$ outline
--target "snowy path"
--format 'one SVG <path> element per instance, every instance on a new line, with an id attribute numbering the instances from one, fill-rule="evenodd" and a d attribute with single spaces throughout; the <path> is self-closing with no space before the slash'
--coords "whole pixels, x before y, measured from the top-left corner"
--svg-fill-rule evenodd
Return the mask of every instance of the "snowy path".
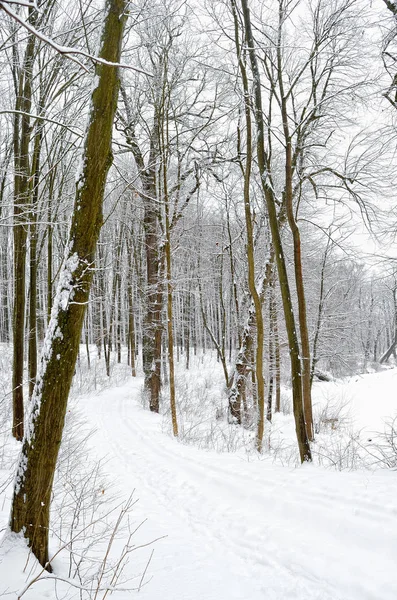
<path id="1" fill-rule="evenodd" d="M 397 475 L 392 472 L 364 473 L 328 472 L 308 466 L 298 469 L 281 468 L 266 459 L 248 462 L 242 456 L 210 453 L 187 447 L 161 433 L 161 418 L 143 410 L 136 401 L 142 381 L 137 379 L 126 385 L 83 400 L 81 407 L 97 428 L 94 440 L 97 454 L 108 458 L 108 469 L 120 483 L 120 493 L 127 495 L 135 488 L 140 501 L 136 508 L 137 517 L 148 518 L 140 533 L 148 540 L 166 535 L 165 539 L 156 543 L 154 557 L 149 569 L 153 579 L 140 593 L 141 597 L 158 600 L 397 600 Z"/>

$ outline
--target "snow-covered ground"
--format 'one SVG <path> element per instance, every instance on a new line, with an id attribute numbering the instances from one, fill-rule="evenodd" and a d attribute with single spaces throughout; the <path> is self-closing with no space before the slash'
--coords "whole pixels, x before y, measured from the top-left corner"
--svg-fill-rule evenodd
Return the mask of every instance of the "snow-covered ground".
<path id="1" fill-rule="evenodd" d="M 168 435 L 164 417 L 150 413 L 141 406 L 142 379 L 132 379 L 119 387 L 80 397 L 78 403 L 85 420 L 97 429 L 89 441 L 93 456 L 106 459 L 105 469 L 113 481 L 97 492 L 105 497 L 109 494 L 121 501 L 132 494 L 136 502 L 129 517 L 132 532 L 139 526 L 130 543 L 136 546 L 122 575 L 131 581 L 120 586 L 126 589 L 112 595 L 120 600 L 128 600 L 135 594 L 126 588 L 140 588 L 139 597 L 149 600 L 397 600 L 397 473 L 391 469 L 336 471 L 309 464 L 296 468 L 294 463 L 283 467 L 268 454 L 259 458 L 247 449 L 248 441 L 233 453 L 200 448 L 176 440 Z M 396 385 L 397 369 L 338 382 L 315 384 L 315 404 L 322 408 L 327 402 L 337 407 L 342 403 L 350 421 L 368 436 L 372 430 L 383 430 L 384 419 L 397 413 Z M 27 553 L 23 544 L 7 536 L 0 549 L 0 596 L 16 599 L 33 575 L 34 564 L 31 559 L 23 575 Z M 35 583 L 21 596 L 27 600 L 46 598 L 80 597 L 80 590 L 70 588 L 65 581 L 44 580 Z M 289 430 L 290 419 L 280 417 L 274 428 Z M 3 520 L 7 518 L 10 490 L 1 507 Z M 67 572 L 65 562 L 55 560 L 58 574 Z M 199 369 L 193 377 L 197 384 L 204 373 Z M 117 541 L 114 551 L 120 551 L 123 542 Z M 99 592 L 94 598 L 104 599 L 104 592 Z"/>
<path id="2" fill-rule="evenodd" d="M 397 387 L 397 369 L 386 369 L 376 373 L 358 375 L 328 383 L 316 383 L 314 387 L 314 399 L 323 404 L 329 399 L 333 404 L 338 403 L 345 407 L 343 412 L 350 420 L 356 430 L 364 430 L 366 434 L 383 431 L 386 422 L 392 417 L 397 415 L 397 395 L 395 391 Z"/>

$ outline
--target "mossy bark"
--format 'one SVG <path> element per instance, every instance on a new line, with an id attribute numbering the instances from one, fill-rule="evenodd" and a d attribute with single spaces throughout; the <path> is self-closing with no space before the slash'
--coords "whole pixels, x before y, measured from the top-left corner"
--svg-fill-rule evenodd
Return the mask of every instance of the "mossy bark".
<path id="1" fill-rule="evenodd" d="M 40 367 L 32 399 L 31 412 L 18 467 L 11 512 L 10 529 L 15 532 L 23 532 L 34 554 L 42 565 L 50 571 L 48 547 L 51 492 L 58 453 L 61 442 L 68 397 L 78 352 L 80 338 L 93 275 L 96 246 L 103 220 L 102 211 L 103 199 L 107 173 L 112 161 L 111 142 L 113 121 L 117 103 L 118 87 L 118 69 L 110 65 L 96 64 L 97 85 L 92 93 L 90 117 L 85 140 L 81 172 L 76 187 L 76 198 L 64 263 L 41 358 Z M 101 43 L 100 57 L 110 62 L 119 62 L 124 21 L 125 0 L 107 0 Z"/>
<path id="2" fill-rule="evenodd" d="M 256 145 L 258 165 L 260 173 L 262 186 L 267 206 L 273 246 L 275 253 L 282 299 L 290 352 L 293 405 L 296 432 L 301 461 L 312 461 L 310 445 L 306 430 L 303 403 L 301 376 L 302 376 L 299 346 L 284 253 L 282 244 L 274 194 L 272 186 L 268 183 L 269 161 L 265 148 L 265 144 L 260 73 L 257 59 L 249 9 L 247 0 L 241 0 L 242 10 L 246 34 L 246 40 L 250 59 L 253 78 L 254 105 L 254 112 L 257 129 Z"/>

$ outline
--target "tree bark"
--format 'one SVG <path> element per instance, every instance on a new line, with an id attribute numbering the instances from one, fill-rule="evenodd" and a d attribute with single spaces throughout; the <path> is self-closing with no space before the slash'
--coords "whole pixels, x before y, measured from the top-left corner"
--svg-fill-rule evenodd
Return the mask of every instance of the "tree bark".
<path id="1" fill-rule="evenodd" d="M 142 188 L 142 197 L 144 208 L 144 215 L 143 222 L 145 241 L 146 269 L 146 280 L 145 309 L 142 346 L 142 357 L 145 380 L 144 386 L 149 395 L 149 409 L 154 412 L 159 412 L 161 381 L 161 356 L 163 291 L 162 279 L 164 258 L 160 249 L 159 218 L 157 191 L 157 165 L 159 153 L 159 117 L 157 108 L 155 108 L 154 123 L 151 131 L 149 156 L 147 166 L 135 135 L 133 116 L 126 91 L 122 84 L 121 92 L 126 112 L 125 129 L 124 131 L 127 143 L 131 149 L 140 177 Z"/>
<path id="2" fill-rule="evenodd" d="M 293 173 L 294 169 L 292 153 L 292 142 L 290 132 L 287 99 L 284 89 L 282 58 L 281 54 L 282 42 L 281 34 L 283 22 L 286 17 L 284 13 L 284 5 L 280 1 L 279 10 L 279 29 L 277 49 L 277 63 L 281 110 L 285 148 L 285 181 L 284 198 L 287 218 L 293 239 L 295 280 L 298 303 L 298 312 L 301 346 L 301 375 L 303 402 L 306 429 L 309 440 L 313 440 L 313 426 L 310 369 L 311 365 L 309 336 L 307 322 L 306 298 L 304 285 L 303 274 L 300 231 L 295 217 L 293 203 Z"/>
<path id="3" fill-rule="evenodd" d="M 37 241 L 37 217 L 39 190 L 40 162 L 41 145 L 43 136 L 42 121 L 38 121 L 38 126 L 39 130 L 36 134 L 34 146 L 32 165 L 32 178 L 33 184 L 31 208 L 30 241 L 30 273 L 29 296 L 29 332 L 28 355 L 29 389 L 29 398 L 32 397 L 37 371 L 37 274 L 38 270 Z"/>
<path id="4" fill-rule="evenodd" d="M 25 298 L 26 278 L 26 255 L 27 251 L 28 215 L 30 192 L 30 172 L 29 149 L 31 137 L 31 124 L 29 114 L 31 110 L 33 66 L 35 54 L 36 38 L 31 33 L 28 38 L 23 64 L 19 69 L 15 67 L 17 84 L 16 111 L 21 111 L 22 115 L 16 113 L 14 117 L 14 166 L 15 172 L 14 181 L 14 292 L 13 327 L 13 366 L 12 383 L 13 405 L 13 423 L 12 430 L 14 437 L 18 440 L 22 440 L 24 431 L 23 381 L 24 359 L 25 315 L 26 302 Z M 34 25 L 36 11 L 29 14 Z M 17 65 L 16 52 L 14 47 L 14 61 Z"/>
<path id="5" fill-rule="evenodd" d="M 252 69 L 255 106 L 254 114 L 257 127 L 257 157 L 262 186 L 267 206 L 273 246 L 275 252 L 283 305 L 284 315 L 290 350 L 293 405 L 296 432 L 301 461 L 311 461 L 311 453 L 309 440 L 306 432 L 302 393 L 301 376 L 301 367 L 298 341 L 288 278 L 286 266 L 280 233 L 273 188 L 268 181 L 268 159 L 265 149 L 263 116 L 260 75 L 257 59 L 249 9 L 247 0 L 241 0 L 248 50 Z"/>
<path id="6" fill-rule="evenodd" d="M 40 367 L 32 399 L 30 416 L 17 471 L 10 522 L 11 531 L 22 532 L 37 559 L 50 572 L 48 547 L 50 507 L 53 480 L 62 434 L 69 392 L 77 358 L 84 317 L 94 270 L 95 251 L 103 219 L 102 210 L 104 192 L 107 174 L 112 161 L 111 145 L 112 129 L 117 100 L 119 78 L 117 67 L 97 63 L 96 70 L 97 84 L 91 95 L 90 117 L 84 144 L 81 169 L 76 186 L 75 204 L 65 256 L 49 325 L 41 357 Z M 125 19 L 124 15 L 126 6 L 124 0 L 106 0 L 100 57 L 108 61 L 118 63 L 120 59 L 122 35 Z"/>

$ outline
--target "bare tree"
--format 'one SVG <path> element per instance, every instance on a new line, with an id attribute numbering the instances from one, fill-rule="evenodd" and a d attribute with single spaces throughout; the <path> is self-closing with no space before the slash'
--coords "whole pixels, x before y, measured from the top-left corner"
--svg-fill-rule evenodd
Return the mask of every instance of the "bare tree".
<path id="1" fill-rule="evenodd" d="M 18 467 L 13 499 L 10 526 L 13 532 L 23 531 L 30 547 L 40 563 L 50 571 L 48 548 L 50 507 L 53 479 L 62 433 L 69 391 L 77 357 L 84 316 L 93 275 L 96 246 L 102 224 L 102 205 L 107 173 L 111 163 L 111 143 L 113 120 L 116 109 L 119 81 L 117 68 L 113 65 L 120 62 L 121 46 L 125 16 L 125 2 L 121 0 L 107 0 L 106 4 L 100 51 L 91 98 L 90 116 L 85 139 L 81 167 L 77 178 L 75 204 L 64 261 L 41 358 L 40 368 L 33 394 L 29 420 Z"/>

